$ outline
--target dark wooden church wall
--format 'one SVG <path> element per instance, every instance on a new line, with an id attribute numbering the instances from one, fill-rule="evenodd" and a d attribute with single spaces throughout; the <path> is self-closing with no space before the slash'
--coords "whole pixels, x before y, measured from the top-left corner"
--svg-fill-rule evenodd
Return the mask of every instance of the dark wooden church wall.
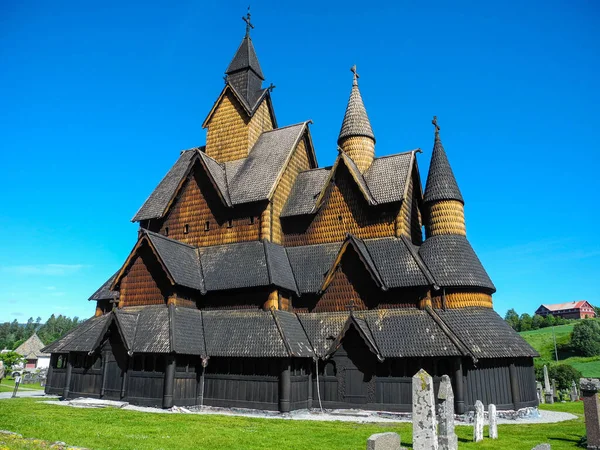
<path id="1" fill-rule="evenodd" d="M 517 381 L 517 387 L 516 387 L 518 398 L 515 402 L 517 408 L 532 406 L 537 406 L 538 402 L 536 390 L 536 385 L 535 372 L 532 358 L 521 358 L 514 360 L 514 369 Z"/>
<path id="2" fill-rule="evenodd" d="M 478 361 L 476 368 L 472 363 L 464 365 L 465 402 L 467 409 L 473 409 L 476 401 L 480 400 L 486 408 L 488 404 L 493 403 L 500 409 L 513 409 L 514 405 L 511 389 L 511 384 L 509 366 L 509 361 L 500 359 L 483 359 Z"/>
<path id="3" fill-rule="evenodd" d="M 176 364 L 173 396 L 174 404 L 181 406 L 188 406 L 195 405 L 197 402 L 199 380 L 201 369 L 200 359 L 198 356 L 186 355 L 176 355 Z"/>
<path id="4" fill-rule="evenodd" d="M 70 355 L 73 365 L 69 392 L 71 397 L 86 397 L 99 398 L 101 394 L 103 379 L 103 361 L 101 355 L 97 353 L 89 355 L 85 352 L 77 352 Z"/>
<path id="5" fill-rule="evenodd" d="M 293 358 L 291 364 L 291 410 L 310 408 L 308 401 L 310 388 L 309 387 L 309 378 L 310 369 L 308 361 L 303 359 Z"/>
<path id="6" fill-rule="evenodd" d="M 204 405 L 224 407 L 240 407 L 270 410 L 278 410 L 279 392 L 279 380 L 281 361 L 277 358 L 223 358 L 215 357 L 210 359 L 205 375 L 204 400 Z"/>
<path id="7" fill-rule="evenodd" d="M 166 355 L 162 354 L 135 354 L 131 359 L 131 363 L 129 366 L 127 381 L 127 400 L 133 403 L 141 405 L 162 407 L 164 390 L 164 383 L 166 363 Z"/>
<path id="8" fill-rule="evenodd" d="M 51 395 L 62 395 L 64 389 L 66 378 L 66 366 L 68 358 L 68 354 L 62 354 L 52 353 L 50 363 L 45 389 L 45 393 Z"/>

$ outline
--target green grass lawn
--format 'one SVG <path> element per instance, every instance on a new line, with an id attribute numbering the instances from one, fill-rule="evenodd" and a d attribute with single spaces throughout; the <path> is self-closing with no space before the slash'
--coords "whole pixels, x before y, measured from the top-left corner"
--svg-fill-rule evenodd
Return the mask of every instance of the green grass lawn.
<path id="1" fill-rule="evenodd" d="M 410 447 L 412 425 L 408 423 L 390 425 L 384 424 L 359 424 L 344 422 L 295 421 L 207 415 L 163 414 L 142 413 L 115 409 L 79 409 L 41 403 L 39 399 L 25 399 L 0 400 L 0 429 L 8 430 L 22 434 L 25 438 L 35 438 L 53 442 L 59 440 L 74 445 L 97 449 L 309 449 L 315 448 L 336 450 L 365 448 L 367 437 L 376 432 L 394 431 L 400 434 L 404 445 Z M 549 442 L 554 450 L 577 448 L 577 443 L 585 431 L 582 402 L 562 404 L 543 405 L 544 409 L 571 412 L 579 416 L 575 420 L 555 424 L 499 425 L 500 440 L 494 441 L 487 439 L 477 444 L 472 443 L 472 426 L 457 426 L 461 448 L 529 450 L 539 443 Z M 28 446 L 7 448 L 44 448 L 44 446 Z M 0 448 L 3 446 L 0 435 Z"/>
<path id="2" fill-rule="evenodd" d="M 4 378 L 0 384 L 0 392 L 4 392 L 8 390 L 12 391 L 14 388 L 15 382 L 14 384 L 14 379 L 10 378 Z M 21 383 L 19 389 L 23 388 L 28 389 L 34 389 L 43 390 L 45 389 L 41 386 L 39 382 L 38 383 L 26 384 Z"/>

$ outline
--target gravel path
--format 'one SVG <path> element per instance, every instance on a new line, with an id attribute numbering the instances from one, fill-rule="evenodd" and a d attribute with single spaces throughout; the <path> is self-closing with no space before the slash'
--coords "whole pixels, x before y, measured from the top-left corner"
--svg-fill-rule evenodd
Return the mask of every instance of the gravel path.
<path id="1" fill-rule="evenodd" d="M 388 423 L 411 422 L 410 414 L 403 414 L 356 410 L 328 410 L 323 413 L 316 410 L 300 410 L 285 414 L 253 410 L 219 408 L 213 407 L 193 408 L 174 407 L 168 410 L 159 408 L 135 406 L 124 402 L 102 400 L 86 398 L 81 398 L 68 401 L 51 400 L 44 403 L 82 408 L 98 408 L 111 407 L 140 412 L 166 414 L 178 414 L 221 415 L 288 420 L 338 421 L 362 423 Z M 528 417 L 516 419 L 498 419 L 498 424 L 514 424 L 555 423 L 574 419 L 578 417 L 569 413 L 541 410 Z M 466 423 L 457 421 L 457 425 L 469 425 Z"/>

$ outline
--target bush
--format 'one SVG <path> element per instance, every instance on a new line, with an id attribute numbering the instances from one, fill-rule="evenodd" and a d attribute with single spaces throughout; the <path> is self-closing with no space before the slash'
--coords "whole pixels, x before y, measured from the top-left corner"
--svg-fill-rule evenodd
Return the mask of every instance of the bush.
<path id="1" fill-rule="evenodd" d="M 574 327 L 571 336 L 571 349 L 577 354 L 583 356 L 596 356 L 600 355 L 600 322 L 593 320 L 587 319 L 578 322 Z"/>
<path id="2" fill-rule="evenodd" d="M 548 367 L 549 379 L 551 380 L 555 380 L 558 389 L 570 389 L 573 381 L 577 383 L 582 376 L 581 372 L 572 366 L 567 364 L 560 364 L 545 362 Z M 544 383 L 543 369 L 544 361 L 535 361 L 534 366 L 536 380 Z"/>
<path id="3" fill-rule="evenodd" d="M 2 360 L 7 371 L 13 366 L 20 363 L 24 362 L 26 360 L 22 356 L 17 353 L 13 351 L 8 351 L 10 352 L 0 353 L 0 360 Z"/>

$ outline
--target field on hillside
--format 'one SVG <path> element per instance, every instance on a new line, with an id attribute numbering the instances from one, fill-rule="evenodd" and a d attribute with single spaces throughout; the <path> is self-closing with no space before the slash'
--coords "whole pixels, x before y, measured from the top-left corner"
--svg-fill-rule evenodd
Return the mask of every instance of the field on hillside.
<path id="1" fill-rule="evenodd" d="M 520 335 L 534 348 L 541 354 L 539 360 L 550 363 L 555 361 L 555 357 L 553 331 L 551 327 L 536 330 L 521 332 Z M 569 364 L 582 372 L 583 376 L 588 377 L 600 377 L 600 357 L 577 357 L 559 350 L 558 354 L 560 363 Z M 574 323 L 554 327 L 557 346 L 568 343 L 570 339 L 570 335 L 573 330 Z"/>

